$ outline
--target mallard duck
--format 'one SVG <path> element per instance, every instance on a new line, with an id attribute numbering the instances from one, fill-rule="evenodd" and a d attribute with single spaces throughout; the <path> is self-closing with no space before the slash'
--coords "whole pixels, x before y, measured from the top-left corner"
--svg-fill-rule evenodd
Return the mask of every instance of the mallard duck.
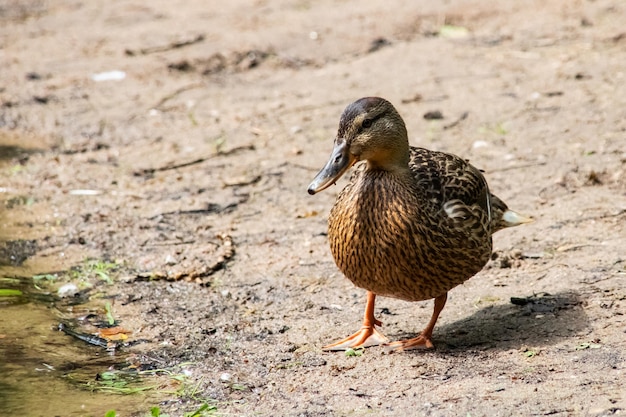
<path id="1" fill-rule="evenodd" d="M 384 344 L 393 350 L 404 350 L 433 347 L 432 336 L 434 327 L 447 299 L 447 292 L 478 273 L 489 260 L 492 252 L 492 234 L 500 229 L 530 222 L 530 218 L 509 209 L 505 203 L 490 192 L 486 181 L 480 170 L 458 156 L 410 146 L 404 121 L 392 104 L 383 98 L 366 97 L 349 104 L 342 114 L 330 159 L 309 185 L 308 192 L 312 195 L 331 186 L 351 167 L 360 161 L 349 182 L 338 196 L 328 218 L 328 238 L 332 254 L 339 269 L 356 286 L 367 290 L 367 301 L 362 328 L 353 335 L 322 348 L 326 350 L 340 350 Z M 435 299 L 432 318 L 418 337 L 392 343 L 375 327 L 383 325 L 374 315 L 375 300 L 378 295 L 412 301 Z"/>

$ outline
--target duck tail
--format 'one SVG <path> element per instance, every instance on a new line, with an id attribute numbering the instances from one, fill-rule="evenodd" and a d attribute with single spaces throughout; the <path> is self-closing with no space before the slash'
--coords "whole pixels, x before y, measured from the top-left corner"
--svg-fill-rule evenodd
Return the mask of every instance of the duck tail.
<path id="1" fill-rule="evenodd" d="M 492 232 L 494 232 L 509 227 L 514 227 L 523 224 L 535 221 L 532 217 L 521 214 L 513 210 L 509 209 L 505 203 L 497 197 L 492 194 L 491 196 L 492 222 Z"/>
<path id="2" fill-rule="evenodd" d="M 507 209 L 502 215 L 502 222 L 504 225 L 504 227 L 512 227 L 517 226 L 522 224 L 534 222 L 534 220 L 532 217 L 524 215 L 510 209 Z"/>

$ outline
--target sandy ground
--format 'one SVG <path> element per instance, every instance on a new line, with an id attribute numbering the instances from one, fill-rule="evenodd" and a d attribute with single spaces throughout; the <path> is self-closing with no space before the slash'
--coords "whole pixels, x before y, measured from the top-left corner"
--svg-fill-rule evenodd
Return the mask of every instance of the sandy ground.
<path id="1" fill-rule="evenodd" d="M 24 0 L 20 2 L 0 1 L 0 68 L 1 234 L 4 241 L 33 240 L 28 260 L 15 263 L 15 274 L 58 271 L 89 257 L 123 262 L 123 276 L 111 287 L 116 315 L 137 339 L 149 340 L 132 348 L 141 360 L 165 366 L 190 361 L 199 398 L 216 399 L 219 413 L 238 416 L 609 415 L 626 413 L 626 282 L 626 4 L 618 0 L 492 1 L 229 1 L 216 6 L 204 1 L 100 2 Z M 321 346 L 351 333 L 360 326 L 365 294 L 343 278 L 334 265 L 325 237 L 327 213 L 343 183 L 312 198 L 305 188 L 329 155 L 340 113 L 349 102 L 369 94 L 390 99 L 405 118 L 412 144 L 463 155 L 485 171 L 492 190 L 513 208 L 537 218 L 533 224 L 500 232 L 493 239 L 497 258 L 475 277 L 452 291 L 434 334 L 435 350 L 390 354 L 373 347 L 357 358 L 321 351 Z M 387 335 L 394 340 L 416 334 L 429 319 L 433 302 L 411 303 L 381 298 L 376 306 Z M 174 398 L 161 407 L 175 416 L 193 405 Z M 123 70 L 122 80 L 94 81 L 93 74 Z M 444 119 L 427 120 L 424 114 L 440 110 Z M 511 304 L 511 297 L 529 298 L 526 305 Z"/>

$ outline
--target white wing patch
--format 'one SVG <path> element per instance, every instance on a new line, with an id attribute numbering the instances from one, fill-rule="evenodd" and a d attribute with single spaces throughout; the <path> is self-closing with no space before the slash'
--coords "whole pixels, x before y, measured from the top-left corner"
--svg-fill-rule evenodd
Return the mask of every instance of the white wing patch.
<path id="1" fill-rule="evenodd" d="M 467 211 L 465 209 L 465 205 L 462 201 L 458 200 L 451 200 L 446 202 L 445 201 L 443 208 L 445 212 L 450 218 L 455 219 L 462 219 L 466 218 Z"/>

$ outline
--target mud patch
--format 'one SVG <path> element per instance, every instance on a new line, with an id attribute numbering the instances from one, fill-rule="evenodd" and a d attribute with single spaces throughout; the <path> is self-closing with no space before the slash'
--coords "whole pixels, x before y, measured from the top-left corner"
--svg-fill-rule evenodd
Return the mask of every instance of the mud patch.
<path id="1" fill-rule="evenodd" d="M 22 21 L 31 18 L 35 18 L 46 14 L 48 11 L 47 3 L 42 0 L 28 0 L 17 4 L 9 3 L 7 2 L 0 5 L 0 21 L 5 21 L 9 22 L 14 21 Z"/>
<path id="2" fill-rule="evenodd" d="M 220 53 L 216 53 L 206 58 L 197 58 L 192 61 L 188 60 L 184 60 L 170 63 L 166 66 L 169 70 L 181 72 L 194 72 L 206 76 L 227 73 L 233 73 L 242 72 L 254 69 L 264 65 L 270 66 L 274 68 L 299 68 L 315 65 L 313 61 L 294 57 L 279 56 L 274 50 L 252 50 L 241 52 L 236 51 L 226 55 Z"/>
<path id="3" fill-rule="evenodd" d="M 0 145 L 0 161 L 5 160 L 17 159 L 19 163 L 24 163 L 28 158 L 28 154 L 33 152 L 17 146 L 5 145 Z"/>
<path id="4" fill-rule="evenodd" d="M 206 215 L 206 211 L 169 213 L 149 217 L 120 216 L 119 212 L 101 207 L 95 212 L 87 212 L 70 220 L 72 230 L 77 231 L 59 240 L 54 245 L 61 245 L 64 240 L 71 245 L 79 245 L 94 248 L 104 254 L 104 258 L 110 260 L 122 259 L 133 276 L 142 279 L 164 279 L 173 280 L 184 279 L 205 284 L 209 283 L 208 277 L 222 268 L 234 258 L 235 246 L 230 235 L 213 231 L 209 223 L 198 222 L 198 216 Z"/>
<path id="5" fill-rule="evenodd" d="M 20 266 L 30 257 L 36 253 L 38 249 L 38 245 L 36 240 L 13 240 L 9 241 L 0 241 L 0 266 L 5 265 Z"/>
<path id="6" fill-rule="evenodd" d="M 153 252 L 148 255 L 140 256 L 138 262 L 143 271 L 135 275 L 139 279 L 159 279 L 192 281 L 204 285 L 210 285 L 210 275 L 224 268 L 232 259 L 235 253 L 235 247 L 230 236 L 226 235 L 218 235 L 209 241 L 201 242 L 182 242 L 178 245 L 174 243 L 176 247 L 173 251 L 171 250 Z M 165 259 L 165 263 L 154 262 L 159 259 Z M 159 244 L 157 240 L 155 245 Z"/>

